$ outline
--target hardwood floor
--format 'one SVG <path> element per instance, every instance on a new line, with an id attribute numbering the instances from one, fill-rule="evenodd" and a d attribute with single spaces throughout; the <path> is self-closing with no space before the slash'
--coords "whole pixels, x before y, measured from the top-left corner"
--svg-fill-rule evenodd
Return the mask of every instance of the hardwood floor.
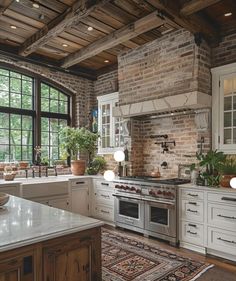
<path id="1" fill-rule="evenodd" d="M 139 239 L 145 242 L 150 242 L 154 243 L 158 246 L 163 249 L 169 250 L 176 253 L 181 254 L 183 254 L 188 257 L 192 259 L 200 260 L 205 262 L 213 264 L 218 268 L 231 273 L 235 274 L 235 279 L 231 279 L 236 281 L 236 262 L 234 262 L 220 258 L 213 256 L 205 256 L 189 250 L 181 248 L 178 248 L 171 246 L 166 242 L 153 238 L 147 238 L 145 237 L 141 234 L 136 233 L 132 231 L 126 230 L 120 228 L 116 228 L 110 225 L 105 225 L 104 227 L 111 230 L 115 230 L 126 235 L 128 235 Z M 232 281 L 230 280 L 226 280 L 225 278 L 225 281 Z M 217 279 L 213 279 L 211 280 L 215 280 Z"/>

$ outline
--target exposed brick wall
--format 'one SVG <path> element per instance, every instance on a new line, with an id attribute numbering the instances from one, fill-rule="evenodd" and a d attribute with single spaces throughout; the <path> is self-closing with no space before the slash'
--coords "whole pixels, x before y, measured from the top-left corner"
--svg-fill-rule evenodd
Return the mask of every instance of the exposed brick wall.
<path id="1" fill-rule="evenodd" d="M 205 142 L 203 145 L 203 151 L 209 151 L 211 144 L 211 133 L 210 129 L 202 130 L 198 130 L 195 121 L 195 115 L 180 115 L 182 116 L 171 117 L 151 120 L 139 121 L 139 125 L 136 120 L 135 129 L 132 135 L 132 141 L 133 145 L 132 150 L 132 156 L 131 160 L 132 164 L 132 168 L 131 173 L 135 175 L 145 174 L 148 175 L 159 167 L 162 177 L 178 177 L 178 164 L 190 164 L 196 161 L 195 153 L 199 150 L 199 141 L 203 135 Z M 170 144 L 168 153 L 163 154 L 163 150 L 160 144 L 155 144 L 155 142 L 162 141 L 162 139 L 154 139 L 149 137 L 155 134 L 168 134 L 168 140 L 175 140 L 176 146 Z M 161 169 L 161 164 L 164 160 L 168 163 L 168 169 Z"/>
<path id="2" fill-rule="evenodd" d="M 118 91 L 118 71 L 116 70 L 110 72 L 99 76 L 95 82 L 94 83 L 94 90 L 95 96 L 98 96 L 107 94 Z"/>
<path id="3" fill-rule="evenodd" d="M 182 29 L 169 34 L 135 49 L 118 56 L 119 95 L 120 99 L 120 104 L 126 104 L 159 98 L 160 97 L 189 92 L 198 90 L 211 95 L 211 84 L 210 63 L 211 51 L 205 42 L 199 47 L 195 45 L 193 35 L 187 31 Z"/>
<path id="4" fill-rule="evenodd" d="M 212 67 L 220 66 L 235 62 L 236 62 L 236 33 L 234 33 L 223 38 L 219 45 L 217 47 L 213 48 L 212 49 Z"/>
<path id="5" fill-rule="evenodd" d="M 51 69 L 22 61 L 15 61 L 10 58 L 0 56 L 0 62 L 2 62 L 21 68 L 30 72 L 33 74 L 37 74 L 47 78 L 56 83 L 62 86 L 70 91 L 75 95 L 76 99 L 75 121 L 77 126 L 88 126 L 88 116 L 91 109 L 91 106 L 93 94 L 93 82 L 87 79 L 82 78 L 77 76 L 57 71 L 54 71 Z"/>

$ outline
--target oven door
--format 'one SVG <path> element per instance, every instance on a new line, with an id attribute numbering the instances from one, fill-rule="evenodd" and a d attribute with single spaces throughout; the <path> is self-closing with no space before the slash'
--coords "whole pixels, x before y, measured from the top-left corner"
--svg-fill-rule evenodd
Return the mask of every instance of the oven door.
<path id="1" fill-rule="evenodd" d="M 176 237 L 177 233 L 176 226 L 176 207 L 175 203 L 169 202 L 168 202 L 167 202 L 145 201 L 145 229 L 149 231 L 155 232 L 160 234 L 165 235 L 172 237 Z"/>
<path id="2" fill-rule="evenodd" d="M 138 227 L 144 229 L 144 202 L 140 199 L 129 198 L 114 194 L 115 198 L 115 220 L 116 222 L 128 225 L 135 227 Z"/>

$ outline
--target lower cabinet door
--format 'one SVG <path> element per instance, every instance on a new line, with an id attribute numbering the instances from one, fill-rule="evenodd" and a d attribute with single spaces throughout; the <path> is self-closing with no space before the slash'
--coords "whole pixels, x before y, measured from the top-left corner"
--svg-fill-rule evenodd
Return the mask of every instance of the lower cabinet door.
<path id="1" fill-rule="evenodd" d="M 199 224 L 194 222 L 182 221 L 181 224 L 181 233 L 180 237 L 181 241 L 186 242 L 200 246 L 203 246 L 204 244 L 204 228 L 202 224 Z"/>
<path id="2" fill-rule="evenodd" d="M 94 280 L 101 281 L 101 257 L 100 242 L 99 237 L 93 238 L 90 234 L 85 232 L 85 235 L 74 238 L 68 238 L 68 240 L 63 240 L 56 245 L 47 246 L 47 247 L 43 249 L 43 256 L 44 276 L 43 281 L 96 281 Z"/>
<path id="3" fill-rule="evenodd" d="M 80 214 L 85 216 L 89 216 L 89 202 L 88 187 L 78 187 L 74 189 L 72 189 L 71 198 L 71 208 L 72 212 Z"/>
<path id="4" fill-rule="evenodd" d="M 61 198 L 59 199 L 53 199 L 49 200 L 49 206 L 64 210 L 70 210 L 70 206 L 69 199 L 67 198 Z"/>
<path id="5" fill-rule="evenodd" d="M 236 232 L 224 230 L 225 229 L 221 229 L 210 227 L 208 227 L 208 248 L 215 250 L 221 251 L 221 252 L 229 254 L 236 256 Z"/>
<path id="6" fill-rule="evenodd" d="M 36 281 L 38 280 L 35 275 L 36 274 L 36 270 L 34 267 L 34 256 L 29 254 L 29 256 L 20 256 L 5 260 L 1 257 L 0 266 L 0 281 Z"/>
<path id="7" fill-rule="evenodd" d="M 104 205 L 96 204 L 94 208 L 94 217 L 107 221 L 114 222 L 114 209 L 113 207 Z"/>

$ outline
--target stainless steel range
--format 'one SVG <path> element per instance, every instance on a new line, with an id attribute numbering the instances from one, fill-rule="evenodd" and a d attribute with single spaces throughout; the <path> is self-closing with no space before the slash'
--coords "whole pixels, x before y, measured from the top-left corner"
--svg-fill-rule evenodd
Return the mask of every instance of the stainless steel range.
<path id="1" fill-rule="evenodd" d="M 125 177 L 113 182 L 115 189 L 115 225 L 121 227 L 140 232 L 141 233 L 163 239 L 168 241 L 172 244 L 176 245 L 178 241 L 177 233 L 177 196 L 176 185 L 177 185 L 189 182 L 189 180 L 181 179 L 168 179 L 162 180 L 146 177 Z"/>

